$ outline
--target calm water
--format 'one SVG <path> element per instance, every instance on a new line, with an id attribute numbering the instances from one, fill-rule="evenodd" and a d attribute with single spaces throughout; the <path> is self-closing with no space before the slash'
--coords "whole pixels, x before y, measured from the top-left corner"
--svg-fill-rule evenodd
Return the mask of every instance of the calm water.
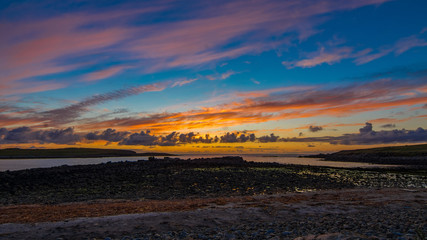
<path id="1" fill-rule="evenodd" d="M 77 165 L 96 164 L 108 162 L 135 161 L 148 159 L 148 157 L 143 157 L 117 157 L 95 158 L 61 158 L 39 159 L 0 159 L 0 171 L 29 169 L 34 168 L 46 168 L 65 165 Z M 311 158 L 301 158 L 290 156 L 285 156 L 271 157 L 255 155 L 241 155 L 246 161 L 263 162 L 275 162 L 285 164 L 293 164 L 317 166 L 342 167 L 348 168 L 365 167 L 393 167 L 393 165 L 378 165 L 365 163 L 345 162 L 319 161 L 319 159 Z M 226 155 L 181 155 L 177 157 L 182 159 L 195 158 L 203 158 L 228 156 Z"/>

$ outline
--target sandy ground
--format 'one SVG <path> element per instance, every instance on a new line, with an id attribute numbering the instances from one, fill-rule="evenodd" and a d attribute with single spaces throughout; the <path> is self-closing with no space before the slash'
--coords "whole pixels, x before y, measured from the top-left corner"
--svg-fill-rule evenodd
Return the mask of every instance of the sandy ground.
<path id="1" fill-rule="evenodd" d="M 365 235 L 361 237 L 359 232 L 368 231 L 363 226 L 371 227 L 373 232 L 378 231 L 379 236 L 395 239 L 408 231 L 414 231 L 411 226 L 419 228 L 427 227 L 427 189 L 347 189 L 297 193 L 243 197 L 165 201 L 102 201 L 87 203 L 78 203 L 54 205 L 29 205 L 0 207 L 0 239 L 109 239 L 123 239 L 126 235 L 133 239 L 144 239 L 140 236 L 147 236 L 153 239 L 178 238 L 188 239 L 199 238 L 239 238 L 241 231 L 245 238 L 260 239 L 266 238 L 283 239 L 299 237 L 306 239 L 353 239 L 352 237 L 369 238 Z M 265 226 L 270 226 L 269 235 L 253 235 L 255 230 L 259 231 Z M 402 230 L 394 236 L 390 231 L 392 227 Z M 406 235 L 415 239 L 417 234 Z M 380 225 L 384 222 L 391 226 Z M 392 219 L 386 222 L 386 218 Z"/>

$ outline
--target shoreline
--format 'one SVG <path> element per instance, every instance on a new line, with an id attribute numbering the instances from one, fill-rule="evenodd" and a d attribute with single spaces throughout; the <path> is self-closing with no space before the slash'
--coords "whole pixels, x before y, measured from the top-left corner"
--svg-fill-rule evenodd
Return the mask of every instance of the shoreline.
<path id="1" fill-rule="evenodd" d="M 213 158 L 186 160 L 168 157 L 134 162 L 107 163 L 90 165 L 66 166 L 5 172 L 0 172 L 0 239 L 98 239 L 102 240 L 139 239 L 294 239 L 330 238 L 334 239 L 373 238 L 395 238 L 402 236 L 412 240 L 419 234 L 427 233 L 427 223 L 423 217 L 427 215 L 427 169 L 347 169 L 270 163 L 248 162 L 239 157 Z"/>
<path id="2" fill-rule="evenodd" d="M 100 164 L 67 166 L 0 172 L 0 205 L 33 204 L 54 204 L 71 202 L 90 201 L 100 199 L 121 199 L 136 200 L 140 199 L 161 200 L 181 199 L 198 197 L 203 198 L 234 196 L 248 196 L 262 194 L 272 194 L 313 189 L 319 190 L 334 189 L 344 189 L 362 187 L 377 188 L 390 187 L 412 187 L 427 188 L 427 169 L 381 168 L 364 169 L 360 168 L 350 169 L 296 165 L 287 165 L 276 163 L 247 162 L 240 157 L 231 157 L 185 160 L 167 157 L 161 160 L 156 159 L 131 162 L 109 162 Z"/>
<path id="3" fill-rule="evenodd" d="M 90 202 L 54 205 L 31 205 L 0 208 L 6 218 L 14 213 L 24 220 L 0 224 L 0 239 L 85 239 L 122 239 L 127 236 L 131 239 L 213 239 L 236 238 L 265 239 L 293 239 L 299 237 L 306 239 L 316 237 L 348 238 L 352 237 L 367 238 L 394 238 L 403 237 L 415 239 L 418 234 L 427 233 L 427 223 L 421 219 L 427 214 L 427 189 L 398 189 L 394 188 L 378 189 L 357 189 L 325 190 L 301 193 L 291 193 L 245 197 L 202 199 L 186 199 L 171 201 L 118 201 Z M 35 219 L 39 212 L 46 213 L 45 218 Z M 81 213 L 70 218 L 66 213 Z"/>

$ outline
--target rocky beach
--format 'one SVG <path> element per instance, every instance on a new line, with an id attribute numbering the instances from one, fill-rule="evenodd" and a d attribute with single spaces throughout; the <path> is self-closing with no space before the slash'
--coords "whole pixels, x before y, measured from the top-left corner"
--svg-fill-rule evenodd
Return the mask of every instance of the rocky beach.
<path id="1" fill-rule="evenodd" d="M 0 172 L 0 239 L 294 239 L 422 239 L 427 231 L 427 175 L 425 170 L 409 168 L 350 169 L 248 162 L 240 157 L 231 157 L 187 160 L 166 157 L 162 159 L 153 158 L 148 161 L 109 163 L 93 165 L 65 166 L 50 168 Z"/>

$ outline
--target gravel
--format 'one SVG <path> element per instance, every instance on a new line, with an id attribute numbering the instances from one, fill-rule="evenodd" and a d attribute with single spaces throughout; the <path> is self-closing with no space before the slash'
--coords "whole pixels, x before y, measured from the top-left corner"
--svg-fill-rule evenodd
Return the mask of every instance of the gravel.
<path id="1" fill-rule="evenodd" d="M 310 195 L 309 200 L 286 203 L 280 202 L 278 196 L 260 196 L 258 200 L 269 200 L 266 204 L 256 207 L 248 207 L 243 203 L 235 203 L 183 212 L 175 212 L 136 214 L 103 217 L 97 218 L 83 218 L 51 223 L 21 224 L 0 224 L 0 239 L 93 239 L 114 240 L 123 239 L 232 239 L 303 239 L 425 239 L 427 231 L 427 191 L 423 189 L 414 190 L 393 189 L 377 190 L 367 189 L 321 192 L 301 193 Z"/>

